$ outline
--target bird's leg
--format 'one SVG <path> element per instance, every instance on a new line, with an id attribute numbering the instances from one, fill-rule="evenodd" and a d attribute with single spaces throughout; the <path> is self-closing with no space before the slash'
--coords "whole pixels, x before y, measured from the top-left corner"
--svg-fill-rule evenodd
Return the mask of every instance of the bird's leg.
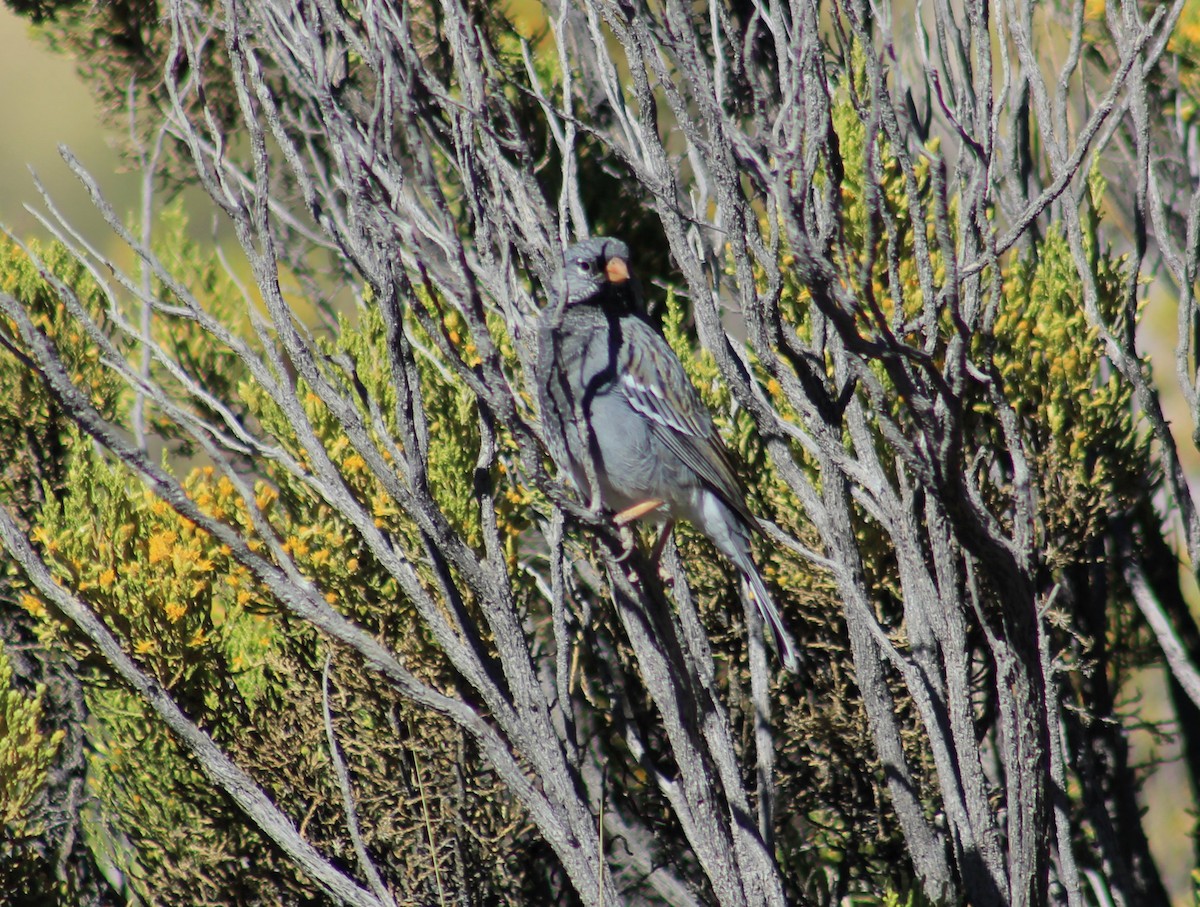
<path id="1" fill-rule="evenodd" d="M 625 552 L 617 559 L 621 562 L 626 561 L 632 553 L 637 543 L 637 538 L 632 528 L 633 522 L 662 506 L 664 502 L 657 499 L 651 499 L 634 505 L 614 515 L 614 522 L 619 529 Z"/>
<path id="2" fill-rule="evenodd" d="M 657 499 L 651 499 L 634 505 L 616 514 L 614 520 L 617 525 L 623 527 L 636 520 L 662 507 L 665 502 Z"/>
<path id="3" fill-rule="evenodd" d="M 674 526 L 674 520 L 668 520 L 663 526 L 659 536 L 652 550 L 650 564 L 657 566 L 660 560 L 667 541 L 669 538 Z"/>
<path id="4" fill-rule="evenodd" d="M 615 515 L 614 522 L 620 529 L 622 538 L 626 545 L 626 553 L 618 560 L 625 560 L 632 552 L 637 540 L 631 528 L 633 522 L 659 509 L 665 502 L 659 499 L 650 499 L 628 507 Z M 661 538 L 655 549 L 655 556 L 650 563 L 654 563 L 661 552 Z"/>

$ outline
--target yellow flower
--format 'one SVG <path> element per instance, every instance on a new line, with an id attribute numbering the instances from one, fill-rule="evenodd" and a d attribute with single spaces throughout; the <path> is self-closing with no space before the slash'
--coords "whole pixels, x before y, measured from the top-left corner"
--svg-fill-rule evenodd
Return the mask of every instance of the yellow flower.
<path id="1" fill-rule="evenodd" d="M 172 549 L 178 537 L 174 531 L 168 530 L 153 534 L 149 540 L 149 560 L 151 564 L 157 563 L 170 557 L 172 553 Z"/>
<path id="2" fill-rule="evenodd" d="M 168 619 L 172 624 L 181 619 L 187 612 L 186 607 L 177 601 L 168 602 L 165 608 L 165 612 Z"/>
<path id="3" fill-rule="evenodd" d="M 277 494 L 271 487 L 261 483 L 256 490 L 255 499 L 256 506 L 261 510 L 265 508 L 277 498 Z"/>
<path id="4" fill-rule="evenodd" d="M 29 594 L 24 594 L 21 599 L 21 606 L 31 615 L 36 618 L 42 618 L 46 613 L 46 609 L 44 603 L 38 598 Z"/>

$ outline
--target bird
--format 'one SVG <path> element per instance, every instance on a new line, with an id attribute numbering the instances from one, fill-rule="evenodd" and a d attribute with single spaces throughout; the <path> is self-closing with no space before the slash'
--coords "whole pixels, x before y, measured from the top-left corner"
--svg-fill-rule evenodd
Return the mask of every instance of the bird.
<path id="1" fill-rule="evenodd" d="M 743 594 L 755 604 L 772 633 L 780 662 L 791 672 L 797 671 L 797 650 L 762 579 L 751 553 L 751 537 L 762 528 L 750 509 L 712 418 L 666 339 L 650 322 L 639 283 L 631 272 L 629 247 L 613 237 L 592 237 L 569 247 L 538 321 L 535 375 L 544 440 L 552 459 L 570 475 L 593 509 L 611 510 L 620 526 L 638 519 L 685 519 L 702 532 L 740 573 Z"/>

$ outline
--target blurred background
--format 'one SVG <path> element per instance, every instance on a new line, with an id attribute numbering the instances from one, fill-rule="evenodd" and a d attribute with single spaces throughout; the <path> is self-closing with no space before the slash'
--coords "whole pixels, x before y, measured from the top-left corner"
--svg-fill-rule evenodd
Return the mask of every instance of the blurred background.
<path id="1" fill-rule="evenodd" d="M 49 236 L 25 206 L 45 210 L 31 171 L 31 167 L 66 217 L 90 238 L 110 249 L 109 232 L 92 206 L 83 187 L 58 155 L 58 144 L 65 144 L 95 176 L 115 209 L 124 215 L 137 204 L 139 180 L 122 165 L 114 146 L 120 137 L 103 126 L 88 89 L 77 75 L 74 61 L 50 49 L 28 22 L 0 4 L 0 120 L 5 126 L 0 132 L 0 223 L 19 237 Z"/>

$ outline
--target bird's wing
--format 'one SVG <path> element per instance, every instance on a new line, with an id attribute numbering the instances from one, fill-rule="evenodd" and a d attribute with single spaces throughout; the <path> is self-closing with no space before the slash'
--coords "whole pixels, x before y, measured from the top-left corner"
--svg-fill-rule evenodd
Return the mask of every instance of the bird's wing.
<path id="1" fill-rule="evenodd" d="M 757 522 L 746 506 L 743 494 L 727 454 L 708 412 L 672 349 L 660 335 L 639 318 L 622 318 L 622 330 L 628 332 L 617 386 L 633 410 L 645 418 L 660 441 L 711 488 L 752 527 L 757 528 Z"/>

